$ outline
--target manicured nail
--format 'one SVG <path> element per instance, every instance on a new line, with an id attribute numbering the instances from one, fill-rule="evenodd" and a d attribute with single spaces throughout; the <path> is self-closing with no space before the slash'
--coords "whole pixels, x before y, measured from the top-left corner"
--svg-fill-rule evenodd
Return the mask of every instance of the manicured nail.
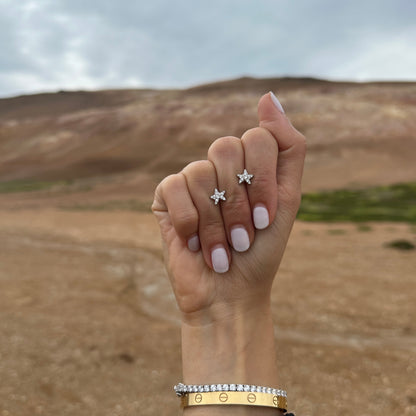
<path id="1" fill-rule="evenodd" d="M 249 236 L 245 228 L 241 226 L 237 227 L 236 227 L 231 230 L 231 238 L 234 249 L 239 252 L 243 252 L 247 250 L 248 249 L 250 245 Z"/>
<path id="2" fill-rule="evenodd" d="M 280 112 L 284 114 L 285 112 L 281 104 L 275 95 L 271 90 L 269 93 L 272 100 L 276 107 Z"/>
<path id="3" fill-rule="evenodd" d="M 187 244 L 189 249 L 194 252 L 198 251 L 200 248 L 200 243 L 198 235 L 194 235 L 188 239 L 188 243 Z"/>
<path id="4" fill-rule="evenodd" d="M 224 273 L 228 271 L 229 267 L 229 265 L 227 253 L 225 249 L 221 246 L 213 250 L 211 254 L 211 258 L 214 270 L 218 273 Z"/>
<path id="5" fill-rule="evenodd" d="M 269 224 L 269 216 L 268 211 L 266 207 L 262 205 L 256 205 L 253 211 L 253 218 L 256 229 L 262 229 L 266 228 Z"/>

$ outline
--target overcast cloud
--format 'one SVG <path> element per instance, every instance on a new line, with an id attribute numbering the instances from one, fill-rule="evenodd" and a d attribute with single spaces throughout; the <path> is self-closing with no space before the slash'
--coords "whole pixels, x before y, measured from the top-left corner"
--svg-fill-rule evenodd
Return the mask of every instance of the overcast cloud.
<path id="1" fill-rule="evenodd" d="M 248 75 L 260 77 L 269 76 L 311 76 L 333 79 L 366 80 L 416 80 L 416 0 L 352 0 L 345 2 L 330 0 L 214 0 L 207 1 L 181 0 L 172 1 L 164 0 L 0 0 L 0 96 L 65 89 L 94 89 L 124 87 L 184 87 L 212 81 Z"/>

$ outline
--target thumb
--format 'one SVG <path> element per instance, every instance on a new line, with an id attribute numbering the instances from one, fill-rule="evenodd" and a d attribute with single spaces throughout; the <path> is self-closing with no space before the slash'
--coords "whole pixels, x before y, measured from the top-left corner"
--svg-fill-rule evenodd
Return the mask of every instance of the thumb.
<path id="1" fill-rule="evenodd" d="M 286 197 L 293 198 L 300 201 L 301 189 L 301 183 L 306 147 L 306 141 L 304 136 L 294 128 L 287 117 L 281 104 L 273 92 L 269 92 L 261 97 L 258 104 L 258 112 L 259 126 L 266 129 L 273 135 L 277 142 L 279 151 L 277 170 L 277 181 L 279 188 L 285 190 L 284 195 L 279 194 L 279 198 Z"/>

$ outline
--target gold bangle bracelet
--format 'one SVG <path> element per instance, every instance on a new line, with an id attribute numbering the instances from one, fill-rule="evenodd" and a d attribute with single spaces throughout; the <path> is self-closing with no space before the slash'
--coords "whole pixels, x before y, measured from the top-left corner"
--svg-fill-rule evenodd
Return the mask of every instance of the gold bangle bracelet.
<path id="1" fill-rule="evenodd" d="M 264 393 L 260 393 L 231 391 L 222 391 L 218 392 L 188 393 L 181 396 L 181 407 L 184 408 L 189 406 L 210 405 L 241 405 L 262 406 L 275 408 L 285 412 L 287 409 L 287 401 L 286 397 Z"/>

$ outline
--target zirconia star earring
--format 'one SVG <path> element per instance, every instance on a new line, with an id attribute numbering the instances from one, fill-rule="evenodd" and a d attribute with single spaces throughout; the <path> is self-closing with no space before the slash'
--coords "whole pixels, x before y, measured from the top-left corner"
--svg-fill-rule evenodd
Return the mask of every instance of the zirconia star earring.
<path id="1" fill-rule="evenodd" d="M 214 194 L 209 197 L 214 200 L 216 205 L 218 204 L 219 200 L 226 200 L 225 195 L 225 190 L 220 192 L 216 187 L 215 190 Z"/>
<path id="2" fill-rule="evenodd" d="M 246 182 L 247 184 L 251 184 L 251 180 L 254 176 L 253 174 L 249 174 L 245 168 L 242 174 L 237 174 L 237 175 L 239 179 L 239 184 Z"/>

